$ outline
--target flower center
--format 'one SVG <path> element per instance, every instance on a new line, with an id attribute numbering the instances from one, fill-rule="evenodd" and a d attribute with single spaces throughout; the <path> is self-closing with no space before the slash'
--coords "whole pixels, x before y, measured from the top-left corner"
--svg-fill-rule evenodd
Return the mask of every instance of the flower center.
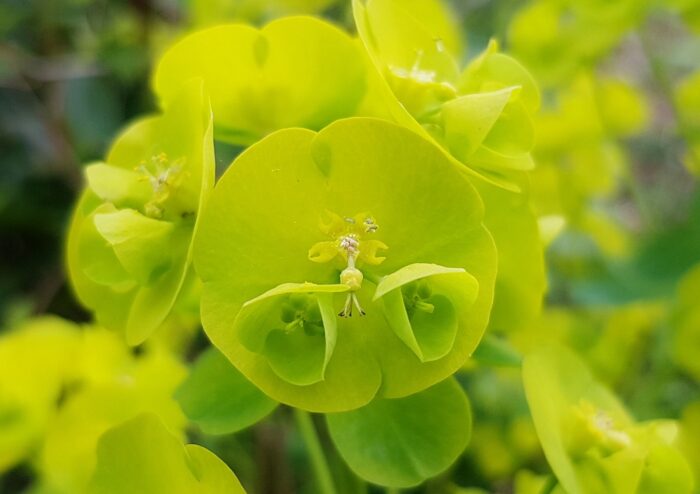
<path id="1" fill-rule="evenodd" d="M 161 153 L 154 156 L 148 161 L 144 161 L 137 166 L 135 170 L 142 175 L 142 180 L 149 182 L 153 192 L 151 198 L 144 206 L 144 211 L 147 216 L 158 219 L 162 218 L 165 210 L 164 205 L 166 201 L 170 198 L 172 194 L 181 184 L 185 175 L 183 171 L 184 165 L 184 159 L 180 159 L 170 162 L 166 153 Z"/>
<path id="2" fill-rule="evenodd" d="M 579 452 L 583 452 L 587 450 L 591 447 L 599 447 L 603 452 L 612 453 L 631 445 L 631 439 L 628 433 L 621 429 L 611 416 L 605 411 L 597 408 L 587 401 L 583 399 L 579 404 L 573 407 L 574 420 L 576 425 L 572 445 Z"/>
<path id="3" fill-rule="evenodd" d="M 440 80 L 437 71 L 422 68 L 424 55 L 424 50 L 418 50 L 413 65 L 409 68 L 391 65 L 388 66 L 389 80 L 399 99 L 411 114 L 420 121 L 436 112 L 444 102 L 457 97 L 457 89 L 449 82 Z"/>
<path id="4" fill-rule="evenodd" d="M 326 263 L 341 257 L 346 267 L 340 272 L 340 283 L 347 285 L 349 289 L 344 307 L 339 316 L 344 317 L 351 317 L 355 306 L 361 316 L 365 314 L 359 303 L 356 292 L 361 288 L 364 276 L 356 264 L 377 265 L 383 262 L 385 258 L 377 255 L 378 250 L 389 248 L 382 242 L 373 238 L 379 227 L 372 215 L 367 213 L 360 213 L 350 217 L 343 217 L 331 212 L 326 212 L 326 217 L 321 220 L 320 227 L 321 231 L 328 236 L 329 240 L 318 242 L 311 247 L 308 256 L 311 261 L 319 263 Z"/>

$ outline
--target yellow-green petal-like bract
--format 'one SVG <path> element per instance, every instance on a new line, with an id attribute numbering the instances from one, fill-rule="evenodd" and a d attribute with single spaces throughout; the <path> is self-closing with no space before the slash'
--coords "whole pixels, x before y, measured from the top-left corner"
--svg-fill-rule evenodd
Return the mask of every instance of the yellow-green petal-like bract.
<path id="1" fill-rule="evenodd" d="M 180 292 L 190 267 L 192 238 L 197 227 L 200 209 L 213 185 L 214 177 L 213 131 L 211 110 L 200 81 L 193 80 L 184 85 L 174 98 L 174 103 L 161 115 L 145 118 L 131 125 L 114 142 L 105 162 L 86 167 L 87 186 L 75 209 L 68 238 L 67 261 L 72 285 L 80 301 L 96 314 L 97 321 L 108 328 L 123 331 L 128 343 L 134 345 L 143 342 L 167 317 Z"/>
<path id="2" fill-rule="evenodd" d="M 537 433 L 549 463 L 563 489 L 570 494 L 672 493 L 691 494 L 693 481 L 689 465 L 673 445 L 678 427 L 671 421 L 660 420 L 638 423 L 631 417 L 613 394 L 595 380 L 588 370 L 575 354 L 563 346 L 551 345 L 526 355 L 523 365 L 523 379 L 527 398 Z"/>
<path id="3" fill-rule="evenodd" d="M 111 429 L 102 436 L 99 443 L 97 467 L 88 490 L 89 494 L 125 494 L 138 493 L 161 494 L 217 494 L 221 493 L 246 494 L 236 477 L 226 464 L 209 450 L 195 444 L 183 445 L 154 414 L 143 414 Z"/>
<path id="4" fill-rule="evenodd" d="M 173 98 L 182 84 L 192 78 L 201 78 L 211 99 L 217 138 L 237 144 L 249 145 L 270 132 L 287 127 L 302 127 L 317 130 L 336 119 L 352 115 L 364 94 L 364 68 L 360 52 L 350 37 L 329 23 L 309 17 L 290 17 L 274 21 L 259 30 L 246 24 L 228 24 L 205 29 L 186 36 L 163 54 L 154 73 L 153 85 L 163 107 L 167 108 L 173 104 Z"/>
<path id="5" fill-rule="evenodd" d="M 480 340 L 487 323 L 492 301 L 497 257 L 491 237 L 482 224 L 483 208 L 479 196 L 457 166 L 430 142 L 402 127 L 376 119 L 354 118 L 337 121 L 318 133 L 302 129 L 285 129 L 268 136 L 242 153 L 219 181 L 208 204 L 195 245 L 195 267 L 203 282 L 202 323 L 210 339 L 246 377 L 277 401 L 312 411 L 327 412 L 353 409 L 368 403 L 376 395 L 389 398 L 409 395 L 441 381 L 462 366 Z M 443 266 L 460 272 L 450 282 L 468 282 L 467 293 L 478 285 L 476 297 L 453 295 L 461 292 L 435 285 L 435 292 L 450 298 L 437 300 L 436 320 L 446 324 L 454 317 L 456 332 L 439 351 L 442 356 L 426 363 L 387 324 L 381 300 L 374 300 L 376 286 L 383 277 L 415 263 Z M 316 365 L 306 370 L 280 367 L 281 348 L 271 349 L 263 336 L 271 333 L 290 338 L 288 352 L 312 348 Z M 320 344 L 323 332 L 336 338 L 330 357 Z M 426 316 L 419 324 L 429 323 L 431 276 L 426 277 Z M 380 257 L 363 255 L 362 248 L 373 250 L 380 244 L 386 246 Z M 328 228 L 329 214 L 347 224 L 347 228 Z M 239 313 L 256 311 L 259 303 L 268 307 L 253 319 Z M 337 250 L 337 255 L 314 256 L 321 241 L 325 251 Z M 332 312 L 326 315 L 322 300 L 331 300 Z M 253 300 L 272 289 L 274 296 Z"/>

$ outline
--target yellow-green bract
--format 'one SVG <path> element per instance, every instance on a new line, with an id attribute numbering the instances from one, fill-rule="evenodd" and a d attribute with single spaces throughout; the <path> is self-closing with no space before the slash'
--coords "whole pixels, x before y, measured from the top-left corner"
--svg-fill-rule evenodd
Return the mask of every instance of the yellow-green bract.
<path id="1" fill-rule="evenodd" d="M 340 454 L 354 471 L 363 478 L 375 483 L 396 487 L 408 487 L 416 485 L 448 468 L 460 455 L 468 443 L 471 433 L 471 413 L 469 403 L 459 384 L 452 378 L 413 395 L 397 399 L 378 399 L 360 409 L 348 412 L 326 415 L 329 432 Z"/>
<path id="2" fill-rule="evenodd" d="M 98 447 L 98 457 L 96 470 L 88 490 L 89 494 L 125 494 L 138 493 L 161 494 L 217 494 L 221 493 L 246 494 L 236 477 L 226 464 L 213 453 L 202 447 L 194 444 L 183 445 L 154 414 L 143 414 L 107 431 L 100 440 Z"/>
<path id="3" fill-rule="evenodd" d="M 523 365 L 523 378 L 528 401 L 538 435 L 548 461 L 564 491 L 573 494 L 609 494 L 633 492 L 640 494 L 689 494 L 692 490 L 693 481 L 689 466 L 679 451 L 672 446 L 677 430 L 675 422 L 662 420 L 640 423 L 634 421 L 612 393 L 597 382 L 576 355 L 563 346 L 549 346 L 527 355 Z"/>
<path id="4" fill-rule="evenodd" d="M 395 107 L 388 113 L 400 115 L 399 107 L 409 114 L 400 117 L 400 122 L 434 139 L 458 160 L 467 165 L 472 173 L 495 184 L 513 190 L 519 189 L 518 177 L 522 171 L 531 169 L 533 165 L 529 152 L 534 144 L 533 125 L 531 115 L 539 107 L 539 92 L 533 79 L 518 62 L 498 52 L 497 44 L 493 43 L 461 73 L 456 61 L 458 55 L 450 50 L 451 43 L 442 40 L 453 37 L 448 25 L 434 22 L 441 8 L 438 1 L 425 2 L 433 6 L 433 15 L 423 20 L 396 0 L 353 0 L 353 10 L 358 32 L 375 67 L 382 77 L 370 77 L 370 81 L 379 87 L 373 102 L 365 102 L 363 109 L 367 114 L 386 113 L 386 107 Z"/>
<path id="5" fill-rule="evenodd" d="M 454 26 L 444 20 L 450 16 L 440 1 L 434 0 L 406 3 L 395 0 L 355 0 L 352 4 L 358 31 L 371 61 L 367 65 L 368 92 L 359 111 L 362 115 L 378 116 L 403 125 L 440 145 L 448 157 L 458 163 L 478 190 L 485 204 L 485 225 L 493 236 L 499 253 L 499 269 L 494 308 L 490 328 L 497 331 L 512 331 L 521 327 L 538 314 L 546 284 L 542 248 L 536 221 L 529 203 L 527 171 L 533 166 L 530 150 L 534 143 L 532 115 L 539 106 L 540 98 L 538 88 L 531 76 L 517 61 L 500 52 L 494 41 L 460 73 L 457 63 L 460 49 Z"/>
<path id="6" fill-rule="evenodd" d="M 200 209 L 214 181 L 214 162 L 211 112 L 199 81 L 191 81 L 174 97 L 176 102 L 162 115 L 146 118 L 131 125 L 114 143 L 105 162 L 86 167 L 87 186 L 75 210 L 68 238 L 67 259 L 72 284 L 80 301 L 94 312 L 98 321 L 108 328 L 124 331 L 128 342 L 133 345 L 141 343 L 162 323 L 169 313 L 181 289 L 189 269 L 192 239 L 198 223 Z"/>
<path id="7" fill-rule="evenodd" d="M 75 325 L 57 318 L 45 317 L 26 322 L 14 330 L 5 332 L 0 340 L 0 415 L 3 419 L 0 423 L 0 472 L 5 472 L 27 458 L 46 433 L 52 418 L 58 398 L 65 384 L 75 378 L 75 363 L 80 344 L 80 336 Z"/>
<path id="8" fill-rule="evenodd" d="M 317 130 L 336 119 L 352 115 L 364 93 L 364 69 L 359 51 L 349 36 L 330 24 L 310 17 L 290 17 L 271 22 L 260 30 L 244 24 L 228 24 L 199 31 L 187 36 L 164 53 L 154 73 L 153 86 L 165 109 L 173 103 L 172 98 L 182 83 L 194 77 L 203 79 L 206 91 L 211 97 L 217 138 L 238 144 L 248 145 L 272 131 L 288 127 L 303 127 Z"/>
<path id="9" fill-rule="evenodd" d="M 304 409 L 325 412 L 355 409 L 378 397 L 400 397 L 420 391 L 448 377 L 463 364 L 479 342 L 489 318 L 496 268 L 496 254 L 492 239 L 482 224 L 483 208 L 479 196 L 460 171 L 439 149 L 413 132 L 385 121 L 363 118 L 353 118 L 335 122 L 318 133 L 302 129 L 278 131 L 247 149 L 221 178 L 204 213 L 195 245 L 195 267 L 203 281 L 202 312 L 203 327 L 214 344 L 252 381 L 274 399 Z"/>
<path id="10" fill-rule="evenodd" d="M 29 320 L 3 334 L 0 341 L 0 417 L 0 472 L 22 462 L 31 463 L 37 475 L 36 489 L 45 492 L 68 493 L 84 492 L 95 467 L 97 442 L 100 436 L 111 427 L 146 411 L 156 413 L 173 432 L 181 433 L 186 420 L 172 394 L 185 375 L 185 368 L 177 359 L 162 348 L 154 345 L 136 357 L 117 334 L 98 327 L 84 327 L 53 317 L 41 317 Z"/>

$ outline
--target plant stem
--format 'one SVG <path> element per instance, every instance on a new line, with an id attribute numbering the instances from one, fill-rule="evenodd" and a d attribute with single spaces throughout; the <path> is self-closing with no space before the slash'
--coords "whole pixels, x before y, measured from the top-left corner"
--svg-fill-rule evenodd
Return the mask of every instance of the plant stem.
<path id="1" fill-rule="evenodd" d="M 307 449 L 316 478 L 320 492 L 324 494 L 336 494 L 335 488 L 329 468 L 315 428 L 309 412 L 294 408 L 294 414 L 297 425 L 307 447 Z"/>

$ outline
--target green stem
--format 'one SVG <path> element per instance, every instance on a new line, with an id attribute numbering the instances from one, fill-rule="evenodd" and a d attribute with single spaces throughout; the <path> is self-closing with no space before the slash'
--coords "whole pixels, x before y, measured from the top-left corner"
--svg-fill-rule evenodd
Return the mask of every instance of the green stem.
<path id="1" fill-rule="evenodd" d="M 294 414 L 297 425 L 306 445 L 311 462 L 318 484 L 321 494 L 336 494 L 335 488 L 329 468 L 315 428 L 309 413 L 295 408 Z"/>
<path id="2" fill-rule="evenodd" d="M 399 489 L 397 488 L 392 488 L 390 487 L 386 489 L 386 494 L 399 494 Z"/>

